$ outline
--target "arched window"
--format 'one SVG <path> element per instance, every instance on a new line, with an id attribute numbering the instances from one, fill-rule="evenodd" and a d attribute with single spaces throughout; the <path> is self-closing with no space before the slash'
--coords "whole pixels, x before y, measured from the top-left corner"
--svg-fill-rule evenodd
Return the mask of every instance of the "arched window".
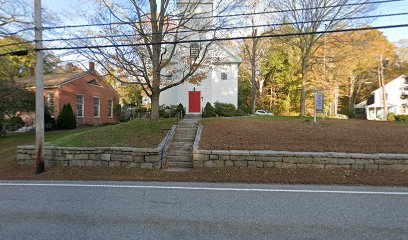
<path id="1" fill-rule="evenodd" d="M 200 47 L 199 44 L 195 43 L 192 43 L 190 46 L 190 58 L 197 59 L 199 56 L 200 51 Z"/>

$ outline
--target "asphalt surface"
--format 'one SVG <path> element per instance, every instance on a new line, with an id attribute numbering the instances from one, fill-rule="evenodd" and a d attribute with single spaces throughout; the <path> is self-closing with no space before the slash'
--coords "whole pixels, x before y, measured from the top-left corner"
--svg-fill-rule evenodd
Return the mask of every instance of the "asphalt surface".
<path id="1" fill-rule="evenodd" d="M 103 182 L 0 181 L 0 240 L 15 239 L 137 239 L 371 239 L 408 239 L 408 188 L 365 187 L 271 185 L 219 184 Z"/>

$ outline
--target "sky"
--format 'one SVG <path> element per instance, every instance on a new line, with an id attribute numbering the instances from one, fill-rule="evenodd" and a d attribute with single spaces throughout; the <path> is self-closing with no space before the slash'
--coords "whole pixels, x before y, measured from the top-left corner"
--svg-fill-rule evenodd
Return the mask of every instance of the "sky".
<path id="1" fill-rule="evenodd" d="M 76 7 L 80 6 L 85 0 L 43 0 L 42 2 L 43 6 L 50 8 L 57 12 L 63 12 L 66 10 L 72 11 Z M 393 2 L 380 4 L 379 7 L 373 15 L 380 14 L 397 13 L 408 12 L 408 0 L 404 0 L 399 2 Z M 376 26 L 391 25 L 404 24 L 408 24 L 408 15 L 399 16 L 379 18 L 373 21 L 370 25 Z M 392 42 L 396 42 L 402 39 L 408 39 L 408 27 L 403 28 L 383 29 L 381 30 L 388 39 Z M 71 24 L 77 22 L 74 16 L 72 19 L 67 20 Z"/>

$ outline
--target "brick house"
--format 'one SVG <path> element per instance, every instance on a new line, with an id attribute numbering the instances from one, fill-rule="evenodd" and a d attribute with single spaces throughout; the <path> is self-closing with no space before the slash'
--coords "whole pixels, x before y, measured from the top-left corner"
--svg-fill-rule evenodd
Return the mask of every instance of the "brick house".
<path id="1" fill-rule="evenodd" d="M 119 95 L 110 84 L 105 81 L 94 69 L 94 63 L 89 63 L 89 71 L 80 71 L 64 73 L 54 73 L 44 75 L 44 91 L 45 103 L 49 108 L 52 115 L 57 118 L 64 104 L 70 104 L 77 119 L 78 125 L 95 125 L 112 123 L 116 123 L 120 120 L 113 115 L 113 107 L 115 103 L 119 103 Z M 35 90 L 35 78 L 32 73 L 31 76 L 18 80 L 25 83 L 27 87 Z M 28 120 L 23 118 L 24 121 Z"/>

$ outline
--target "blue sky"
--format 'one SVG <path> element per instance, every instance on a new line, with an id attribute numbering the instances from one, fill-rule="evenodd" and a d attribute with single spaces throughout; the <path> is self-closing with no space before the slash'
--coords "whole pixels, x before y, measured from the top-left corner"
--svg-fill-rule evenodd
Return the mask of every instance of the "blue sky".
<path id="1" fill-rule="evenodd" d="M 59 12 L 66 10 L 70 11 L 75 7 L 81 6 L 84 0 L 43 0 L 43 5 L 52 9 Z M 380 4 L 378 9 L 376 10 L 375 14 L 382 14 L 395 13 L 408 12 L 408 0 L 403 0 L 405 1 L 386 3 Z M 391 25 L 404 24 L 408 24 L 408 14 L 403 16 L 392 17 L 378 18 L 370 24 L 374 26 Z M 390 41 L 395 42 L 402 39 L 408 39 L 408 27 L 403 28 L 385 29 L 381 30 Z M 68 20 L 70 24 L 76 21 L 74 17 Z"/>

